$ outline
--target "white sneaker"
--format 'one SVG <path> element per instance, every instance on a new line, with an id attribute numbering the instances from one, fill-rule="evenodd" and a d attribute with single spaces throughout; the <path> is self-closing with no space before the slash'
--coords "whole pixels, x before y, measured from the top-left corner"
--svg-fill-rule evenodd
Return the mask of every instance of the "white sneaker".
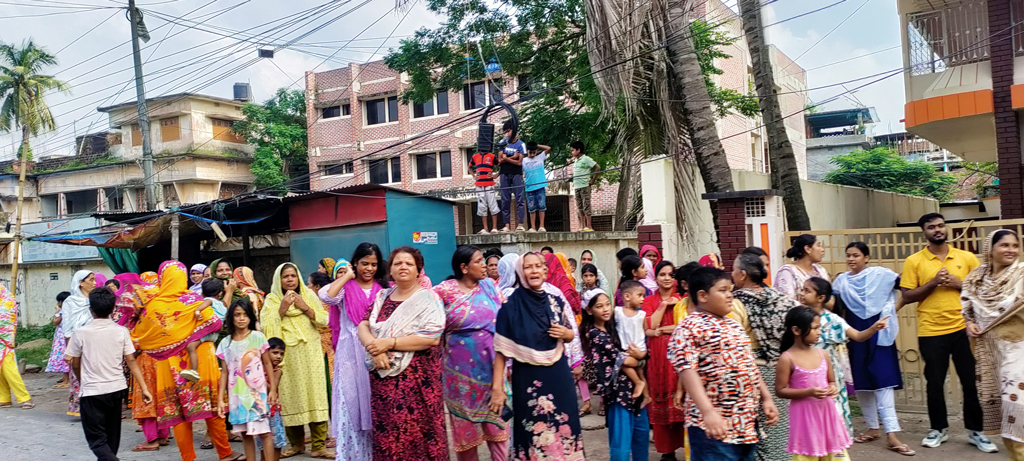
<path id="1" fill-rule="evenodd" d="M 948 433 L 948 429 L 944 429 L 940 431 L 932 429 L 922 441 L 922 446 L 932 448 L 936 448 L 940 446 L 943 442 L 947 441 L 949 437 Z"/>
<path id="2" fill-rule="evenodd" d="M 524 226 L 520 225 L 516 227 L 516 232 L 525 232 L 526 230 Z"/>
<path id="3" fill-rule="evenodd" d="M 501 229 L 500 232 L 505 233 L 507 233 L 511 231 L 509 225 L 507 225 Z"/>
<path id="4" fill-rule="evenodd" d="M 495 228 L 490 231 L 490 234 L 498 234 L 499 232 L 500 231 L 496 228 Z"/>
<path id="5" fill-rule="evenodd" d="M 538 231 L 536 230 L 532 228 L 531 228 L 526 231 L 528 233 L 535 233 Z"/>
<path id="6" fill-rule="evenodd" d="M 484 229 L 477 233 L 480 235 L 488 235 L 491 233 L 488 230 Z"/>
<path id="7" fill-rule="evenodd" d="M 990 441 L 986 435 L 976 431 L 968 431 L 968 442 L 976 447 L 981 451 L 985 453 L 994 453 L 998 452 L 997 446 Z"/>
<path id="8" fill-rule="evenodd" d="M 547 232 L 545 228 L 544 227 L 540 227 L 537 231 L 538 232 L 545 233 Z"/>

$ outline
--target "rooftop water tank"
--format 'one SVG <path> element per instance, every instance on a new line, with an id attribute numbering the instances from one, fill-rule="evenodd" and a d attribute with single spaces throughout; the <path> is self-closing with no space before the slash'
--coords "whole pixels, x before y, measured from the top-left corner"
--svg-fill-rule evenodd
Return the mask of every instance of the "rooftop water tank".
<path id="1" fill-rule="evenodd" d="M 251 97 L 251 89 L 249 83 L 235 83 L 233 87 L 234 100 L 239 101 L 250 102 L 252 98 Z"/>

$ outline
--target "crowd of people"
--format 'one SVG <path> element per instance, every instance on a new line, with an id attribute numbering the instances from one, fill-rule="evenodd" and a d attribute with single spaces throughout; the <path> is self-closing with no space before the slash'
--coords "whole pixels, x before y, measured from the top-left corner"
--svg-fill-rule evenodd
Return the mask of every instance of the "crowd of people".
<path id="1" fill-rule="evenodd" d="M 76 272 L 69 291 L 58 296 L 57 330 L 47 371 L 66 373 L 57 386 L 69 388 L 68 414 L 80 416 L 89 446 L 100 460 L 117 460 L 122 407 L 129 407 L 145 438 L 133 451 L 159 450 L 173 440 L 183 461 L 194 460 L 192 423 L 205 420 L 208 438 L 200 447 L 215 448 L 220 460 L 273 460 L 305 453 L 314 458 L 345 460 L 443 460 L 454 450 L 459 460 L 474 460 L 483 445 L 494 460 L 584 460 L 580 418 L 595 410 L 606 419 L 611 460 L 647 460 L 650 436 L 662 460 L 674 459 L 681 448 L 691 460 L 847 460 L 850 445 L 882 439 L 896 455 L 916 454 L 901 438 L 893 392 L 903 386 L 896 346 L 898 309 L 917 301 L 919 348 L 924 362 L 931 430 L 921 445 L 935 448 L 949 438 L 943 387 L 951 357 L 961 379 L 968 441 L 984 452 L 998 451 L 984 433 L 1001 435 L 1011 459 L 1024 460 L 1024 426 L 1017 424 L 1024 374 L 1018 358 L 1024 334 L 1024 263 L 1019 262 L 1019 237 L 1004 229 L 985 237 L 981 265 L 973 255 L 948 245 L 943 216 L 929 213 L 919 223 L 929 246 L 907 259 L 902 274 L 870 264 L 870 245 L 853 241 L 844 250 L 848 270 L 832 279 L 821 265 L 825 247 L 812 234 L 798 236 L 771 281 L 769 256 L 759 247 L 745 248 L 726 273 L 716 254 L 676 266 L 651 246 L 617 252 L 619 276 L 612 283 L 595 264 L 592 250 L 571 258 L 548 247 L 522 255 L 461 245 L 452 256 L 450 277 L 435 285 L 425 276 L 423 256 L 413 247 L 397 247 L 386 257 L 374 243 L 360 243 L 348 259 L 323 258 L 307 278 L 294 263 L 280 264 L 266 293 L 257 286 L 251 269 L 222 260 L 190 267 L 168 260 L 155 272 L 106 277 L 89 271 Z M 0 406 L 33 406 L 12 361 L 14 298 L 0 286 Z M 854 434 L 849 394 L 855 392 L 867 430 Z M 231 449 L 235 437 L 242 442 L 243 454 Z"/>

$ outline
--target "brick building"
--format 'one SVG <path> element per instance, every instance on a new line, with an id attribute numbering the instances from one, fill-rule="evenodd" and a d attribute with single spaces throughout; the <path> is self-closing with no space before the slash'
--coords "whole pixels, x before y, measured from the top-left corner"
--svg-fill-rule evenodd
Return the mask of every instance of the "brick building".
<path id="1" fill-rule="evenodd" d="M 382 60 L 316 73 L 306 72 L 306 96 L 310 171 L 325 170 L 310 179 L 311 190 L 320 190 L 366 183 L 383 184 L 419 193 L 442 193 L 456 201 L 456 230 L 464 235 L 479 230 L 475 199 L 472 194 L 473 178 L 466 169 L 476 143 L 478 115 L 458 123 L 454 121 L 485 106 L 505 94 L 512 94 L 525 83 L 525 77 L 512 77 L 496 84 L 491 81 L 467 83 L 460 92 L 440 92 L 428 104 L 402 105 L 398 97 L 409 85 L 407 76 L 389 69 Z M 717 63 L 725 74 L 714 77 L 718 84 L 748 94 L 753 94 L 751 61 L 738 16 L 718 0 L 706 0 L 698 10 L 712 22 L 721 22 L 728 35 L 742 37 L 724 51 L 732 57 Z M 732 169 L 767 172 L 766 142 L 760 120 L 732 115 L 718 121 L 719 132 Z M 780 89 L 783 114 L 799 113 L 806 105 L 806 80 L 804 71 L 773 46 L 771 59 L 782 72 L 776 73 L 776 82 Z M 547 230 L 552 231 L 579 230 L 571 187 L 553 181 L 548 189 Z M 599 230 L 610 230 L 618 192 L 618 185 L 603 184 L 593 196 L 594 227 Z M 805 129 L 802 115 L 785 119 L 802 176 L 806 178 Z M 571 178 L 569 168 L 548 173 L 550 179 Z M 495 110 L 489 119 L 500 127 L 505 113 Z M 427 137 L 417 136 L 439 129 Z"/>

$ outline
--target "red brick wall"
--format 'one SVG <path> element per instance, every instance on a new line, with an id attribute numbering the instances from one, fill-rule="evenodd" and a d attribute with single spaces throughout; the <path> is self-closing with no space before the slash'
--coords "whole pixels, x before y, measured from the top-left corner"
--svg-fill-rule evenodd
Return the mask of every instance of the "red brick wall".
<path id="1" fill-rule="evenodd" d="M 745 218 L 745 199 L 718 200 L 718 214 L 721 258 L 726 271 L 731 271 L 731 265 L 746 246 L 747 240 Z"/>
<path id="2" fill-rule="evenodd" d="M 1010 0 L 988 0 L 989 29 L 995 34 L 990 42 L 994 111 L 996 130 L 998 163 L 1000 186 L 1001 218 L 1006 219 L 1024 218 L 1024 187 L 1021 182 L 1022 173 L 1021 144 L 1017 112 L 1012 108 L 1011 87 L 1014 82 L 1014 55 L 1013 42 L 1010 38 L 1013 28 L 1011 27 Z"/>
<path id="3" fill-rule="evenodd" d="M 638 249 L 643 247 L 645 245 L 653 245 L 658 249 L 659 253 L 664 254 L 663 237 L 661 225 L 656 224 L 652 225 L 642 225 L 637 227 Z"/>

